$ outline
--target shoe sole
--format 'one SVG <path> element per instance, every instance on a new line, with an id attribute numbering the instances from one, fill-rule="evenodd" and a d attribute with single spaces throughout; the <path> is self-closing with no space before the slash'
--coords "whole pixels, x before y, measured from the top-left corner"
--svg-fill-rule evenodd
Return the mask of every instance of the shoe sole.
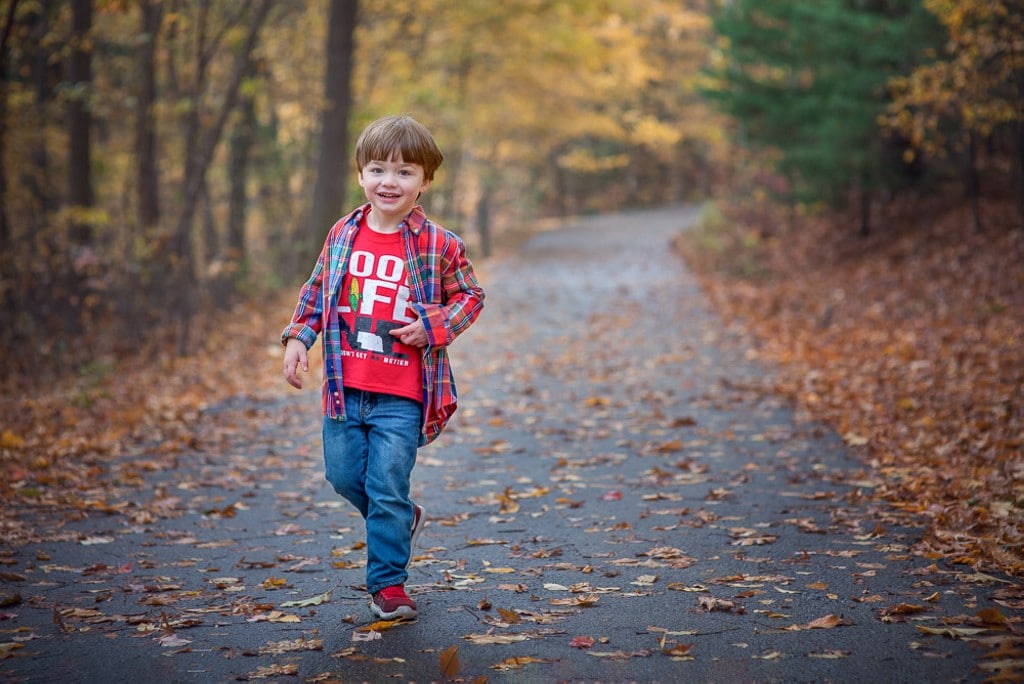
<path id="1" fill-rule="evenodd" d="M 379 618 L 383 620 L 411 620 L 417 618 L 417 610 L 408 606 L 402 606 L 391 612 L 385 612 L 375 603 L 371 601 L 370 606 L 371 611 Z"/>

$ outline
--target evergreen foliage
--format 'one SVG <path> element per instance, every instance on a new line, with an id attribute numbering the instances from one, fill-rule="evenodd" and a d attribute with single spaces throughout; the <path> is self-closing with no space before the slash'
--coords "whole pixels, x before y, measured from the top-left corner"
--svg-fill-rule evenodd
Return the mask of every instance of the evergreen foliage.
<path id="1" fill-rule="evenodd" d="M 776 168 L 790 180 L 797 200 L 840 202 L 852 188 L 869 191 L 892 186 L 900 174 L 900 156 L 891 154 L 890 142 L 877 123 L 888 102 L 887 81 L 913 67 L 929 48 L 940 45 L 942 34 L 935 19 L 914 0 L 826 0 L 810 3 L 781 0 L 736 0 L 721 8 L 712 21 L 721 46 L 709 71 L 713 83 L 704 92 L 739 123 L 741 140 L 751 148 L 774 150 Z"/>

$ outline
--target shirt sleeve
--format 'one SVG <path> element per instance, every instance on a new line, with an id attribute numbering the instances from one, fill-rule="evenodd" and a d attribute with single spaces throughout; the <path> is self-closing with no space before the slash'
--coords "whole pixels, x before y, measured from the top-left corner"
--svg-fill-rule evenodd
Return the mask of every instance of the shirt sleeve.
<path id="1" fill-rule="evenodd" d="M 281 344 L 286 344 L 288 339 L 293 338 L 300 340 L 308 349 L 313 345 L 322 330 L 323 322 L 323 280 L 325 276 L 329 239 L 325 243 L 309 278 L 300 289 L 298 301 L 290 322 L 281 333 Z"/>
<path id="2" fill-rule="evenodd" d="M 423 320 L 429 346 L 446 346 L 450 344 L 473 323 L 482 311 L 485 297 L 484 291 L 477 281 L 473 267 L 466 255 L 464 241 L 449 233 L 449 238 L 438 260 L 442 270 L 441 276 L 442 304 L 417 304 L 419 316 Z"/>

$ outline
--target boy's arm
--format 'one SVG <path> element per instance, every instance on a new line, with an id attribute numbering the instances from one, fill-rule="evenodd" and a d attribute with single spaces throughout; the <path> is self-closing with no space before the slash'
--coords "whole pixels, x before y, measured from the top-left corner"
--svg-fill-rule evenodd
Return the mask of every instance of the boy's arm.
<path id="1" fill-rule="evenodd" d="M 443 266 L 441 282 L 444 293 L 445 303 L 441 305 L 435 304 L 417 305 L 429 346 L 445 346 L 450 344 L 476 320 L 483 308 L 485 293 L 477 281 L 472 264 L 466 256 L 464 243 L 459 239 L 454 239 L 448 244 L 449 248 L 439 261 Z"/>
<path id="2" fill-rule="evenodd" d="M 281 333 L 281 345 L 287 345 L 289 339 L 296 339 L 303 343 L 307 349 L 312 346 L 322 329 L 323 319 L 323 303 L 321 297 L 328 247 L 326 242 L 309 278 L 300 289 L 298 301 L 290 322 Z"/>

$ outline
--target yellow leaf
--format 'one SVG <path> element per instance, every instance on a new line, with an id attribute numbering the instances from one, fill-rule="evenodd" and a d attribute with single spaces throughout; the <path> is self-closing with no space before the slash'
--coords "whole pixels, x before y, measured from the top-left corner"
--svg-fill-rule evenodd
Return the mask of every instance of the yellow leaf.
<path id="1" fill-rule="evenodd" d="M 270 590 L 287 587 L 287 580 L 283 578 L 273 577 L 269 577 L 261 583 L 261 587 L 267 590 Z"/>
<path id="2" fill-rule="evenodd" d="M 522 669 L 525 665 L 533 663 L 550 663 L 554 661 L 547 659 L 528 656 L 515 656 L 506 659 L 500 663 L 492 666 L 492 669 L 503 671 Z"/>
<path id="3" fill-rule="evenodd" d="M 398 624 L 406 624 L 408 621 L 401 619 L 396 620 L 387 620 L 374 622 L 368 625 L 361 626 L 356 629 L 357 632 L 369 632 L 373 631 L 380 632 L 387 630 Z"/>
<path id="4" fill-rule="evenodd" d="M 16 449 L 24 446 L 25 440 L 8 429 L 3 431 L 0 435 L 0 448 L 11 449 Z"/>

